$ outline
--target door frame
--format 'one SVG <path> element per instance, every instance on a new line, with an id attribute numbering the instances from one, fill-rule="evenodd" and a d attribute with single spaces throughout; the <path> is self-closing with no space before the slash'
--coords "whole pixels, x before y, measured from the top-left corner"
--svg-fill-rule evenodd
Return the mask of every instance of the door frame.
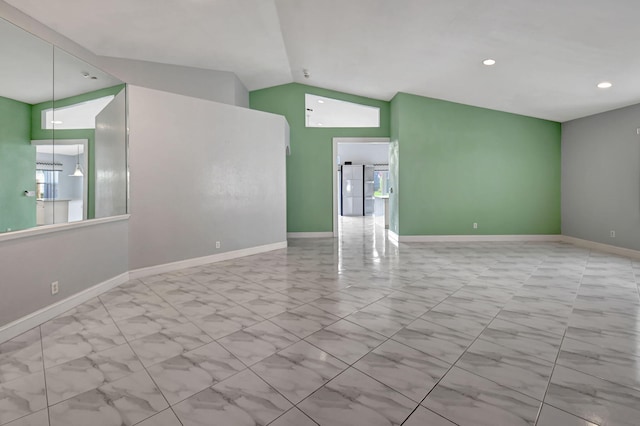
<path id="1" fill-rule="evenodd" d="M 83 145 L 83 161 L 81 166 L 84 174 L 83 181 L 83 221 L 88 220 L 88 197 L 89 163 L 89 142 L 87 138 L 81 139 L 43 139 L 31 140 L 31 146 L 46 145 Z M 55 157 L 55 147 L 54 149 L 54 159 Z M 76 221 L 76 223 L 81 221 Z"/>
<path id="2" fill-rule="evenodd" d="M 340 165 L 337 164 L 338 148 L 338 143 L 387 143 L 391 142 L 389 137 L 334 137 L 332 147 L 332 182 L 333 204 L 333 237 L 338 238 L 338 206 L 337 175 Z"/>

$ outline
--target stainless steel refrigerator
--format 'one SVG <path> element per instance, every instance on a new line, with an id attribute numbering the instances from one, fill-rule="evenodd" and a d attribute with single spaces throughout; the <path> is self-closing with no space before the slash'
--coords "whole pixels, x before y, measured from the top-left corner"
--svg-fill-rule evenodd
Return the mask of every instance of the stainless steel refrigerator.
<path id="1" fill-rule="evenodd" d="M 341 168 L 341 215 L 346 216 L 360 216 L 373 214 L 374 208 L 374 197 L 373 195 L 374 179 L 373 175 L 375 167 L 366 165 L 343 165 Z"/>

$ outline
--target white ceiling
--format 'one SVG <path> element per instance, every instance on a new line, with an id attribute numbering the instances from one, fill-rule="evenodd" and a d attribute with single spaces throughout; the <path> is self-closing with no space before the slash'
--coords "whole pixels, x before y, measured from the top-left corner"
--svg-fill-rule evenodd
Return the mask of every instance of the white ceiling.
<path id="1" fill-rule="evenodd" d="M 120 84 L 121 82 L 108 74 L 65 52 L 51 45 L 0 18 L 0 96 L 31 104 L 64 98 Z M 87 73 L 97 79 L 85 78 L 81 73 Z"/>
<path id="2" fill-rule="evenodd" d="M 5 0 L 9 3 L 98 54 L 235 72 L 250 91 L 293 81 L 388 100 L 399 91 L 560 121 L 571 119 L 640 102 L 640 59 L 635 45 L 640 38 L 640 3 L 636 0 L 507 0 L 162 0 Z M 597 89 L 595 84 L 604 80 L 612 81 L 613 87 L 607 90 Z M 481 61 L 489 56 L 498 62 L 494 67 L 483 66 Z M 304 79 L 302 68 L 308 68 L 312 77 Z"/>

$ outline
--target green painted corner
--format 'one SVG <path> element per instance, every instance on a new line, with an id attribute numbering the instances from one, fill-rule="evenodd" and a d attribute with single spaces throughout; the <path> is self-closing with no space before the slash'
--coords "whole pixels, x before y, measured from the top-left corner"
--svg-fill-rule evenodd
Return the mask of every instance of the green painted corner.
<path id="1" fill-rule="evenodd" d="M 393 193 L 390 197 L 390 229 L 400 235 L 453 235 L 560 234 L 560 153 L 561 127 L 559 123 L 403 93 L 399 93 L 389 102 L 375 100 L 295 83 L 250 92 L 250 108 L 286 116 L 291 130 L 291 156 L 287 158 L 287 211 L 289 232 L 332 232 L 332 137 L 390 137 L 390 176 Z M 328 97 L 379 107 L 381 111 L 381 127 L 374 129 L 305 128 L 304 93 Z M 478 229 L 473 229 L 473 222 L 480 224 Z"/>
<path id="2" fill-rule="evenodd" d="M 394 114 L 398 116 L 397 128 L 392 132 L 399 140 L 399 164 L 398 180 L 402 187 L 398 205 L 399 235 L 443 235 L 560 234 L 560 156 L 561 125 L 555 122 L 401 93 L 392 100 Z M 474 222 L 478 223 L 478 230 L 471 227 Z"/>
<path id="3" fill-rule="evenodd" d="M 332 147 L 334 137 L 390 137 L 390 106 L 389 102 L 372 99 L 296 83 L 292 83 L 250 92 L 250 108 L 285 116 L 290 127 L 291 154 L 287 159 L 287 232 L 331 232 L 333 227 L 333 205 Z M 380 108 L 380 128 L 305 128 L 305 97 L 306 93 Z"/>
<path id="4" fill-rule="evenodd" d="M 24 190 L 35 191 L 36 154 L 35 149 L 31 144 L 30 126 L 31 116 L 31 108 L 29 104 L 6 98 L 0 97 L 0 233 L 10 230 L 14 231 L 30 228 L 36 225 L 36 198 L 24 196 Z"/>

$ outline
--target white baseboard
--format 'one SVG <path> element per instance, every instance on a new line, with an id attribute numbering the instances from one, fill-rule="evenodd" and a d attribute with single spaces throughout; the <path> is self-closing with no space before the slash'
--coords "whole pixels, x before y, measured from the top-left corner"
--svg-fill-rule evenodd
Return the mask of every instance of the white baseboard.
<path id="1" fill-rule="evenodd" d="M 180 261 L 126 272 L 68 297 L 62 300 L 0 327 L 0 343 L 7 341 L 75 307 L 132 279 L 158 274 L 205 264 L 238 258 L 285 248 L 287 247 L 287 241 L 223 253 L 214 255 Z"/>
<path id="2" fill-rule="evenodd" d="M 238 250 L 202 257 L 189 259 L 148 267 L 141 268 L 129 271 L 130 279 L 135 279 L 160 274 L 203 265 L 262 253 L 280 249 L 287 248 L 287 241 L 281 242 Z"/>
<path id="3" fill-rule="evenodd" d="M 54 318 L 59 315 L 87 301 L 120 285 L 129 281 L 129 272 L 125 272 L 117 276 L 95 285 L 78 293 L 72 295 L 63 300 L 57 302 L 0 327 L 0 343 L 11 339 Z"/>
<path id="4" fill-rule="evenodd" d="M 640 260 L 640 251 L 606 244 L 587 240 L 585 240 L 574 237 L 563 235 L 562 241 L 568 243 L 581 247 L 596 250 L 627 257 Z"/>
<path id="5" fill-rule="evenodd" d="M 287 238 L 293 238 L 291 239 L 300 238 L 325 238 L 334 237 L 334 236 L 333 232 L 288 232 L 287 234 Z"/>
<path id="6" fill-rule="evenodd" d="M 546 242 L 557 242 L 562 241 L 562 235 L 536 235 L 533 234 L 529 235 L 423 235 L 399 236 L 398 239 L 401 242 L 533 242 L 537 241 Z M 392 232 L 390 230 L 389 235 L 391 239 Z"/>

